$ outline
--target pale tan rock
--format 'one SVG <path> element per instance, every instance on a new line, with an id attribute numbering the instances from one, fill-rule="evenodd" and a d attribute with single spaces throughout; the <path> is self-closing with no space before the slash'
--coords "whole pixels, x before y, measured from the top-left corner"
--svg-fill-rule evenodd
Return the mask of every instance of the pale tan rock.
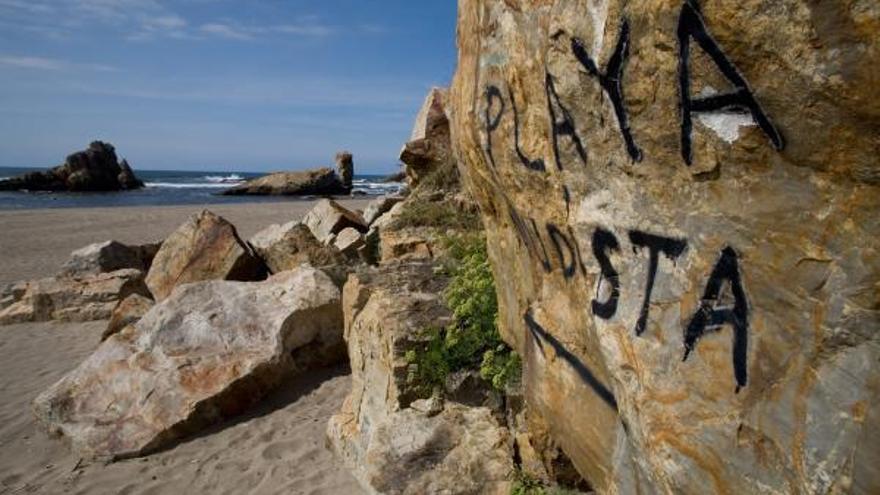
<path id="1" fill-rule="evenodd" d="M 501 335 L 523 355 L 525 392 L 531 418 L 538 418 L 599 493 L 879 493 L 880 481 L 879 347 L 876 339 L 880 318 L 880 261 L 878 211 L 880 100 L 875 95 L 880 46 L 880 10 L 871 2 L 775 2 L 770 10 L 757 0 L 706 2 L 676 1 L 623 2 L 462 0 L 459 4 L 458 70 L 450 93 L 453 141 L 465 182 L 482 209 L 498 292 Z M 719 108 L 731 90 L 752 95 L 756 104 L 738 113 Z M 652 266 L 656 267 L 651 295 L 645 298 Z M 705 33 L 679 37 L 704 26 Z M 689 59 L 680 58 L 685 42 Z"/>
<path id="2" fill-rule="evenodd" d="M 343 294 L 346 338 L 352 370 L 352 390 L 339 414 L 332 417 L 328 426 L 329 443 L 367 490 L 376 493 L 402 494 L 441 493 L 509 493 L 513 454 L 509 435 L 487 408 L 471 408 L 458 404 L 421 401 L 407 382 L 409 366 L 405 354 L 425 340 L 424 329 L 449 324 L 451 316 L 439 296 L 447 281 L 436 274 L 432 263 L 399 263 L 375 269 L 364 269 L 350 277 Z"/>
<path id="3" fill-rule="evenodd" d="M 126 327 L 139 321 L 155 304 L 153 300 L 140 294 L 132 294 L 119 302 L 113 310 L 107 327 L 102 336 L 101 341 L 105 340 L 111 336 L 120 332 Z"/>
<path id="4" fill-rule="evenodd" d="M 323 267 L 347 264 L 347 260 L 336 247 L 325 245 L 318 241 L 307 226 L 298 222 L 292 222 L 282 225 L 273 225 L 255 235 L 249 242 L 257 254 L 266 264 L 272 273 L 279 273 L 287 270 L 291 270 L 305 264 L 317 267 Z"/>
<path id="5" fill-rule="evenodd" d="M 192 217 L 166 239 L 156 256 L 145 280 L 156 301 L 164 300 L 179 285 L 200 281 L 215 280 L 253 281 L 264 278 L 266 270 L 264 264 L 238 236 L 235 227 L 223 218 L 206 210 Z"/>
<path id="6" fill-rule="evenodd" d="M 103 342 L 87 360 L 34 400 L 34 411 L 41 424 L 70 443 L 77 455 L 87 458 L 118 459 L 147 454 L 222 418 L 241 413 L 293 371 L 301 371 L 313 365 L 329 364 L 345 356 L 342 341 L 342 315 L 339 290 L 327 276 L 314 268 L 303 268 L 257 283 L 210 281 L 179 286 L 170 297 L 156 305 L 141 320 Z"/>
<path id="7" fill-rule="evenodd" d="M 333 200 L 324 199 L 320 201 L 307 213 L 302 222 L 309 227 L 316 238 L 323 243 L 327 243 L 332 236 L 347 228 L 353 228 L 361 232 L 366 232 L 367 228 L 361 216 L 356 213 L 345 208 Z"/>
<path id="8" fill-rule="evenodd" d="M 385 229 L 379 231 L 379 251 L 381 255 L 381 262 L 385 263 L 394 260 L 405 260 L 430 259 L 434 257 L 434 242 L 432 242 L 435 233 L 431 229 L 408 228 L 406 229 Z"/>
<path id="9" fill-rule="evenodd" d="M 108 319 L 118 302 L 132 294 L 150 294 L 144 283 L 144 273 L 137 270 L 127 269 L 113 272 L 81 277 L 62 277 L 48 278 L 17 285 L 10 298 L 13 302 L 0 311 L 0 324 L 49 321 L 65 321 L 80 322 Z"/>
<path id="10" fill-rule="evenodd" d="M 377 232 L 382 229 L 388 228 L 394 224 L 395 220 L 399 218 L 406 206 L 406 202 L 398 202 L 390 208 L 387 212 L 382 214 L 371 223 L 370 228 L 370 232 Z"/>
<path id="11" fill-rule="evenodd" d="M 336 235 L 333 242 L 333 246 L 341 253 L 349 259 L 357 258 L 359 250 L 365 245 L 364 235 L 355 229 L 353 228 L 346 228 Z"/>
<path id="12" fill-rule="evenodd" d="M 370 202 L 363 215 L 364 223 L 368 225 L 372 224 L 383 215 L 392 209 L 396 205 L 403 201 L 405 198 L 397 196 L 383 196 Z"/>

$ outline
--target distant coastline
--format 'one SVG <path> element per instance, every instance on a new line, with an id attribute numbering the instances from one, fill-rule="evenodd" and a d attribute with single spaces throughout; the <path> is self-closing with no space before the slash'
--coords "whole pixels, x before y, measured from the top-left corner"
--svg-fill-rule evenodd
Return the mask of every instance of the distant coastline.
<path id="1" fill-rule="evenodd" d="M 52 208 L 109 207 L 169 205 L 217 204 L 299 201 L 312 198 L 273 197 L 239 197 L 221 196 L 216 193 L 246 180 L 258 177 L 264 173 L 206 171 L 136 170 L 137 176 L 146 183 L 146 188 L 138 191 L 129 191 L 124 194 L 116 193 L 40 193 L 0 192 L 0 210 Z M 396 192 L 401 183 L 384 183 L 385 175 L 354 175 L 354 195 L 375 196 Z M 28 168 L 0 167 L 0 179 L 42 169 Z"/>

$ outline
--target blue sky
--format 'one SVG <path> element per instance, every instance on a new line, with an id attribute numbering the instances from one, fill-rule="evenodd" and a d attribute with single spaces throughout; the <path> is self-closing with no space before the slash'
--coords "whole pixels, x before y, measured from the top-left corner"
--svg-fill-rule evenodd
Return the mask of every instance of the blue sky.
<path id="1" fill-rule="evenodd" d="M 178 169 L 261 171 L 329 165 L 337 149 L 352 150 L 359 173 L 385 173 L 395 170 L 400 146 L 407 140 L 418 108 L 431 85 L 449 85 L 455 65 L 455 0 L 0 0 L 0 166 L 48 166 L 60 163 L 68 153 L 85 147 L 93 139 L 108 140 L 138 169 Z"/>

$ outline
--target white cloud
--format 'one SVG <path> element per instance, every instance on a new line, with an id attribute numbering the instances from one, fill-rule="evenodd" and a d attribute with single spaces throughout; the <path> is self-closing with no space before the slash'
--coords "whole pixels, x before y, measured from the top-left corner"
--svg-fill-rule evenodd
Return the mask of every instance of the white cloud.
<path id="1" fill-rule="evenodd" d="M 211 23 L 200 26 L 201 33 L 222 38 L 238 40 L 249 40 L 253 39 L 252 35 L 236 27 L 227 24 L 217 23 Z"/>
<path id="2" fill-rule="evenodd" d="M 317 22 L 311 23 L 304 23 L 273 25 L 244 25 L 227 22 L 212 22 L 201 26 L 199 30 L 201 34 L 210 36 L 235 40 L 247 41 L 274 35 L 290 35 L 300 37 L 308 37 L 317 38 L 329 36 L 337 32 L 334 28 Z"/>
<path id="3" fill-rule="evenodd" d="M 99 64 L 83 64 L 64 60 L 31 56 L 18 56 L 0 55 L 0 66 L 10 67 L 20 69 L 44 70 L 51 71 L 74 70 L 83 70 L 103 72 L 113 72 L 118 70 L 110 66 Z"/>
<path id="4" fill-rule="evenodd" d="M 0 0 L 0 12 L 5 11 L 9 12 L 16 11 L 22 11 L 31 13 L 44 15 L 53 13 L 56 9 L 50 5 L 43 3 L 34 1 L 22 0 Z"/>
<path id="5" fill-rule="evenodd" d="M 301 36 L 320 37 L 328 36 L 334 33 L 335 29 L 326 25 L 316 24 L 307 25 L 301 24 L 286 24 L 288 25 L 273 26 L 268 29 L 274 32 Z"/>
<path id="6" fill-rule="evenodd" d="M 137 31 L 127 36 L 127 39 L 141 41 L 164 37 L 181 39 L 193 37 L 187 30 L 189 23 L 185 19 L 175 14 L 160 14 L 158 15 L 142 15 L 137 19 L 138 27 Z"/>
<path id="7" fill-rule="evenodd" d="M 46 38 L 67 39 L 92 33 L 96 30 L 106 33 L 115 33 L 130 41 L 147 41 L 163 39 L 187 39 L 192 40 L 216 38 L 237 41 L 249 41 L 270 38 L 294 37 L 299 38 L 325 38 L 344 31 L 342 28 L 325 23 L 319 15 L 301 15 L 285 21 L 261 23 L 244 23 L 224 18 L 188 19 L 173 9 L 181 5 L 168 0 L 0 0 L 0 27 L 5 30 L 17 30 Z M 352 27 L 346 31 L 368 34 L 385 33 L 384 26 L 363 24 Z M 192 2 L 210 0 L 186 0 Z"/>

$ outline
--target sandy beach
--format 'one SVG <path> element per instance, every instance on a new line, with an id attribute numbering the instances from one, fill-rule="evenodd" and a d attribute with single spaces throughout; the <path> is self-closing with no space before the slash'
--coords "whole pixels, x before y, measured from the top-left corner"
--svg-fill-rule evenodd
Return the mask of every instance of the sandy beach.
<path id="1" fill-rule="evenodd" d="M 246 239 L 265 227 L 274 223 L 284 223 L 302 218 L 313 205 L 314 201 L 285 201 L 281 202 L 228 205 L 102 208 L 83 208 L 0 211 L 0 285 L 20 280 L 48 277 L 56 273 L 72 251 L 89 244 L 113 239 L 124 243 L 139 243 L 154 242 L 165 238 L 191 215 L 208 209 L 232 222 L 237 228 L 241 237 Z M 370 199 L 341 200 L 340 203 L 350 209 L 364 209 Z"/>
<path id="2" fill-rule="evenodd" d="M 57 440 L 51 439 L 34 425 L 29 404 L 35 396 L 81 362 L 94 349 L 107 322 L 79 324 L 41 323 L 0 327 L 0 494 L 37 493 L 108 494 L 195 493 L 230 494 L 362 494 L 356 482 L 325 447 L 324 433 L 328 417 L 339 408 L 349 388 L 348 370 L 343 367 L 318 371 L 291 380 L 246 415 L 232 419 L 156 455 L 107 465 L 84 463 Z M 0 212 L 0 252 L 4 253 L 0 267 L 0 283 L 50 276 L 57 271 L 72 250 L 94 242 L 110 239 L 134 243 L 163 239 L 188 217 L 203 206 L 99 209 L 67 209 Z M 301 218 L 313 203 L 304 201 L 209 207 L 235 224 L 245 239 L 267 225 Z M 367 200 L 343 201 L 348 208 L 363 209 Z"/>

